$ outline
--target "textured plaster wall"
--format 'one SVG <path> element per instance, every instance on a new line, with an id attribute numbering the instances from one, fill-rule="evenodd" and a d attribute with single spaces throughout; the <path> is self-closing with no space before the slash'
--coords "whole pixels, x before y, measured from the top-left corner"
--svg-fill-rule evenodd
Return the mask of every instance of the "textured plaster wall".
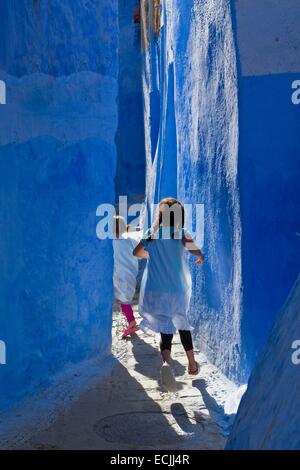
<path id="1" fill-rule="evenodd" d="M 279 1 L 275 0 L 254 1 L 238 0 L 234 2 L 236 40 L 238 49 L 239 75 L 240 140 L 239 151 L 239 185 L 241 189 L 243 284 L 244 298 L 243 336 L 246 340 L 247 356 L 250 364 L 255 363 L 247 391 L 242 400 L 227 449 L 300 449 L 299 432 L 300 425 L 299 402 L 299 353 L 295 349 L 300 344 L 299 303 L 299 252 L 300 244 L 299 227 L 300 217 L 299 194 L 300 169 L 299 162 L 300 144 L 298 138 L 300 127 L 298 99 L 292 99 L 294 81 L 300 79 L 299 44 L 299 31 L 300 3 L 296 0 Z M 273 323 L 269 338 L 268 333 Z"/>
<path id="2" fill-rule="evenodd" d="M 153 3 L 149 2 L 149 12 L 147 16 L 147 1 L 142 2 L 144 14 L 144 68 L 143 81 L 145 100 L 145 125 L 147 168 L 147 199 L 149 204 L 167 196 L 176 196 L 185 203 L 204 204 L 205 223 L 203 248 L 206 255 L 206 262 L 203 268 L 196 267 L 191 260 L 193 279 L 193 295 L 190 313 L 191 320 L 195 328 L 195 339 L 209 358 L 231 377 L 242 381 L 244 372 L 241 336 L 241 264 L 239 198 L 237 183 L 238 143 L 238 102 L 235 46 L 232 27 L 230 1 L 164 0 L 161 4 L 161 28 L 157 35 L 153 30 Z M 148 16 L 150 25 L 146 27 Z"/>
<path id="3" fill-rule="evenodd" d="M 147 169 L 147 199 L 150 203 L 166 196 L 177 196 L 184 202 L 203 203 L 205 220 L 204 238 L 205 266 L 200 270 L 192 265 L 193 279 L 193 298 L 190 312 L 199 344 L 209 357 L 229 375 L 239 381 L 245 380 L 265 342 L 273 322 L 299 272 L 299 180 L 299 107 L 292 102 L 292 83 L 299 78 L 297 19 L 299 15 L 299 3 L 291 0 L 285 3 L 275 0 L 257 1 L 243 0 L 232 1 L 164 0 L 160 2 L 161 28 L 156 34 L 153 27 L 153 2 L 142 0 L 143 19 L 145 127 Z"/>
<path id="4" fill-rule="evenodd" d="M 300 227 L 299 183 L 300 179 L 300 167 L 299 163 L 300 143 L 297 137 L 300 131 L 300 107 L 292 103 L 292 83 L 300 77 L 298 20 L 300 13 L 300 3 L 296 0 L 290 0 L 283 2 L 276 0 L 238 0 L 233 3 L 233 20 L 238 57 L 239 121 L 239 181 L 242 223 L 242 251 L 243 307 L 243 333 L 246 343 L 248 362 L 252 365 L 256 356 L 264 344 L 275 317 L 285 301 L 299 273 Z"/>
<path id="5" fill-rule="evenodd" d="M 118 1 L 74 0 L 2 0 L 0 6 L 2 22 L 0 37 L 0 79 L 6 83 L 6 104 L 0 107 L 0 334 L 0 339 L 6 343 L 6 365 L 0 365 L 0 408 L 8 406 L 25 395 L 30 395 L 49 385 L 53 376 L 70 363 L 75 363 L 94 355 L 107 356 L 110 346 L 112 283 L 112 250 L 110 242 L 100 242 L 96 237 L 96 208 L 102 202 L 114 202 L 116 162 L 115 136 L 117 125 L 118 62 L 117 58 L 118 36 Z"/>

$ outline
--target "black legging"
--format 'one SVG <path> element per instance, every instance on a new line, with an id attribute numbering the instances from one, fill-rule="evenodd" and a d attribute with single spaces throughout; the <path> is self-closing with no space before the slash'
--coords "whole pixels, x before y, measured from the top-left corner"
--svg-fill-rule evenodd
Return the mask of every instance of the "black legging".
<path id="1" fill-rule="evenodd" d="M 193 350 L 193 344 L 191 332 L 188 330 L 179 330 L 180 337 L 183 348 L 187 351 Z M 160 347 L 161 351 L 162 351 L 166 350 L 171 351 L 172 344 L 173 334 L 167 334 L 161 333 L 161 340 Z"/>

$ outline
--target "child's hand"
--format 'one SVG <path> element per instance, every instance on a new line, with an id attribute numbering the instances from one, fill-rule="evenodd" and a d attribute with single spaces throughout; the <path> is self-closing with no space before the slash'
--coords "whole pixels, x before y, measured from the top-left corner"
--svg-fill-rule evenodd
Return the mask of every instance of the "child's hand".
<path id="1" fill-rule="evenodd" d="M 198 258 L 196 262 L 197 265 L 202 265 L 204 262 L 204 257 L 202 256 L 203 257 L 198 257 Z"/>

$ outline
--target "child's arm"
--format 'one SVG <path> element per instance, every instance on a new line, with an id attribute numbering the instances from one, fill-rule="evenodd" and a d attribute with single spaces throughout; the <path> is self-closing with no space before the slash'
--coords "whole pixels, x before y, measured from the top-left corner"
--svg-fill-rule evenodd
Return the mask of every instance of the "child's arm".
<path id="1" fill-rule="evenodd" d="M 148 252 L 144 249 L 144 246 L 142 242 L 139 242 L 139 243 L 133 251 L 133 255 L 139 258 L 148 259 L 149 257 L 149 256 Z"/>
<path id="2" fill-rule="evenodd" d="M 189 234 L 185 234 L 183 237 L 182 241 L 185 247 L 192 255 L 197 257 L 198 258 L 196 262 L 196 264 L 202 265 L 204 261 L 204 256 L 202 252 L 197 246 L 194 242 L 192 238 Z"/>

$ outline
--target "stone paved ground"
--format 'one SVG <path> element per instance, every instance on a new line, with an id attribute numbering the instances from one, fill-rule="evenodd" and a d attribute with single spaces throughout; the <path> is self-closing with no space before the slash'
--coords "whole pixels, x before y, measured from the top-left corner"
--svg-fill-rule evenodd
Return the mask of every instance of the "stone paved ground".
<path id="1" fill-rule="evenodd" d="M 159 350 L 158 337 L 148 336 L 141 332 L 126 340 L 119 339 L 125 322 L 120 315 L 115 313 L 113 324 L 113 351 L 116 361 L 110 374 L 102 378 L 90 388 L 81 394 L 78 400 L 62 411 L 49 427 L 32 435 L 22 448 L 31 449 L 200 449 L 223 449 L 225 442 L 225 432 L 215 418 L 218 417 L 218 406 L 214 400 L 210 399 L 205 387 L 206 382 L 201 373 L 196 377 L 189 376 L 186 372 L 186 359 L 177 335 L 174 340 L 173 365 L 180 390 L 175 394 L 168 394 L 159 386 L 159 376 L 161 361 Z M 201 357 L 202 368 L 205 370 L 205 358 Z"/>

